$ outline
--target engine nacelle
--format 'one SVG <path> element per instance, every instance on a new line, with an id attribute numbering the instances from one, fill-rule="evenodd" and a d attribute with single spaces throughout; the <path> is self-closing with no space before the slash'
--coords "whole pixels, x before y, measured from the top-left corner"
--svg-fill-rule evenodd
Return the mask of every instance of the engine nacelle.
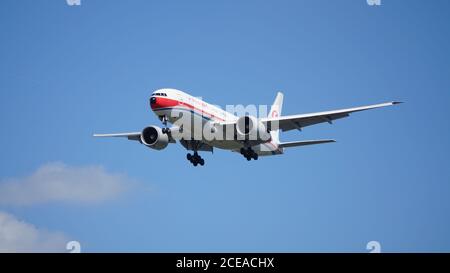
<path id="1" fill-rule="evenodd" d="M 167 147 L 169 142 L 169 138 L 168 135 L 163 133 L 161 128 L 157 126 L 151 126 L 144 128 L 142 132 L 141 133 L 141 143 L 148 147 L 153 148 L 151 149 L 161 150 Z"/>
<path id="2" fill-rule="evenodd" d="M 269 141 L 271 137 L 269 132 L 267 130 L 266 126 L 255 117 L 253 116 L 244 116 L 239 118 L 236 125 L 236 129 L 238 140 L 248 140 L 258 142 L 262 142 Z"/>

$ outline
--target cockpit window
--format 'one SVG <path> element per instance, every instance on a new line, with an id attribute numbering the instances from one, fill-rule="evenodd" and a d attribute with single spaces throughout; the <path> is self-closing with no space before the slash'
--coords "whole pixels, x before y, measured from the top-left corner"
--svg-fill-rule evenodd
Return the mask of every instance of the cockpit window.
<path id="1" fill-rule="evenodd" d="M 165 93 L 153 93 L 152 96 L 167 96 L 167 94 Z"/>

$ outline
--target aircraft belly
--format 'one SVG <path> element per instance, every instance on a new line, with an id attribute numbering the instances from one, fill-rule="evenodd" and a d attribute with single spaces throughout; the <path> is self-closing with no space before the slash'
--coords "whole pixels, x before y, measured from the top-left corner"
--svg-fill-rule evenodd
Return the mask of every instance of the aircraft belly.
<path id="1" fill-rule="evenodd" d="M 199 115 L 193 114 L 187 109 L 166 109 L 162 110 L 154 111 L 157 116 L 164 115 L 168 117 L 169 122 L 178 126 L 181 124 L 176 124 L 180 117 L 184 118 L 188 117 L 189 122 L 184 122 L 183 127 L 183 131 L 190 131 L 191 135 L 194 139 L 203 138 L 203 129 L 204 125 L 208 122 L 208 120 Z M 242 142 L 234 140 L 211 140 L 202 139 L 202 143 L 203 142 L 213 147 L 221 149 L 237 151 L 238 152 L 243 146 Z M 283 153 L 274 146 L 269 143 L 264 143 L 262 144 L 255 145 L 251 147 L 257 154 L 262 156 L 278 154 Z M 197 128 L 201 128 L 199 132 Z"/>
<path id="2" fill-rule="evenodd" d="M 232 140 L 216 140 L 212 141 L 207 141 L 208 144 L 214 147 L 222 149 L 231 150 L 239 149 L 242 147 L 242 143 Z"/>

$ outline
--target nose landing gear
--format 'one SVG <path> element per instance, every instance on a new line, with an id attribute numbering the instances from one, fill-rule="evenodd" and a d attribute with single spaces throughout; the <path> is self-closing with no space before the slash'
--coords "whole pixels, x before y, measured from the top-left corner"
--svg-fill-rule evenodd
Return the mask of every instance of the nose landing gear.
<path id="1" fill-rule="evenodd" d="M 197 166 L 199 164 L 202 166 L 204 166 L 205 162 L 204 159 L 199 156 L 197 152 L 194 152 L 194 153 L 192 156 L 189 152 L 187 155 L 187 160 L 188 160 L 195 166 Z"/>
<path id="2" fill-rule="evenodd" d="M 242 148 L 241 147 L 240 152 L 249 162 L 252 158 L 254 160 L 258 160 L 258 154 L 255 152 L 249 147 L 250 148 L 246 148 L 248 149 Z"/>
<path id="3" fill-rule="evenodd" d="M 162 129 L 162 133 L 165 134 L 170 134 L 170 128 L 167 127 L 168 120 L 167 116 L 164 115 L 159 117 L 162 122 L 164 126 Z"/>

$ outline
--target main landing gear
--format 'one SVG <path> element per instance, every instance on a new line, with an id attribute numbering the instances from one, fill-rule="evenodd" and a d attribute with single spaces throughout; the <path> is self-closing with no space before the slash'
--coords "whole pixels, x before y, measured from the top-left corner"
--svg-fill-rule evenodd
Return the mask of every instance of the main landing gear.
<path id="1" fill-rule="evenodd" d="M 199 156 L 197 152 L 194 152 L 194 153 L 192 156 L 189 152 L 187 155 L 187 160 L 188 160 L 195 166 L 197 166 L 199 163 L 202 167 L 205 163 L 204 159 Z"/>
<path id="2" fill-rule="evenodd" d="M 241 147 L 240 152 L 249 162 L 251 159 L 258 160 L 258 154 L 256 153 L 249 147 L 249 148 L 245 149 L 247 148 L 242 148 Z"/>

